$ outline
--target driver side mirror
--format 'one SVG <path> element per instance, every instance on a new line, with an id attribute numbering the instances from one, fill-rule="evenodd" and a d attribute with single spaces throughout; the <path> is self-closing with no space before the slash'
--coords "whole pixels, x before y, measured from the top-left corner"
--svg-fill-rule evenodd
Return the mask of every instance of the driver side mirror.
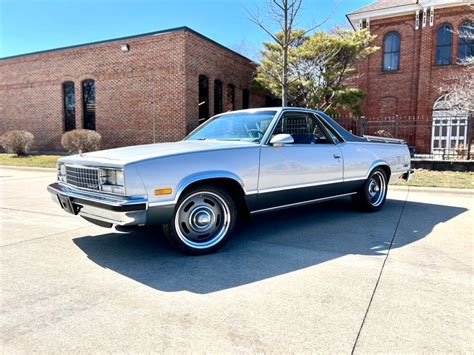
<path id="1" fill-rule="evenodd" d="M 270 144 L 274 146 L 282 146 L 286 144 L 293 144 L 294 142 L 294 140 L 292 136 L 288 134 L 277 134 L 270 140 Z"/>

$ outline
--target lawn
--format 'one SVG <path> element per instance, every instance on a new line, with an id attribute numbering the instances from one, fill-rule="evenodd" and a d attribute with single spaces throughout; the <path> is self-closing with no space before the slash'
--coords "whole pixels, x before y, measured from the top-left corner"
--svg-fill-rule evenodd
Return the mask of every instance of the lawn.
<path id="1" fill-rule="evenodd" d="M 421 169 L 416 169 L 414 174 L 408 184 L 408 186 L 429 187 L 456 188 L 463 188 L 465 189 L 474 188 L 474 173 L 470 172 L 437 171 L 433 171 Z M 400 180 L 393 185 L 407 185 L 406 181 Z"/>
<path id="2" fill-rule="evenodd" d="M 31 155 L 18 157 L 12 154 L 0 153 L 0 165 L 9 166 L 23 166 L 32 167 L 51 168 L 55 168 L 57 159 L 62 156 L 56 155 Z"/>
<path id="3" fill-rule="evenodd" d="M 462 188 L 474 188 L 474 173 L 470 172 L 434 171 L 419 169 L 417 169 L 408 184 L 409 186 L 428 187 Z M 31 155 L 23 157 L 16 157 L 15 155 L 0 153 L 0 165 L 9 166 L 24 166 L 33 167 L 52 168 L 56 167 L 56 160 L 62 156 L 55 155 Z M 406 181 L 400 180 L 393 185 L 407 185 Z"/>

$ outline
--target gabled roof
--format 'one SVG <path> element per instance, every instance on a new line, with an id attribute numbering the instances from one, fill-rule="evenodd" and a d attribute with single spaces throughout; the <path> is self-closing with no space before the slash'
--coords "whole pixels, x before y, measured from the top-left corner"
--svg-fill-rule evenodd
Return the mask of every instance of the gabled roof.
<path id="1" fill-rule="evenodd" d="M 354 14 L 371 11 L 391 8 L 409 5 L 417 4 L 419 0 L 378 0 L 368 5 L 358 9 L 348 14 Z"/>

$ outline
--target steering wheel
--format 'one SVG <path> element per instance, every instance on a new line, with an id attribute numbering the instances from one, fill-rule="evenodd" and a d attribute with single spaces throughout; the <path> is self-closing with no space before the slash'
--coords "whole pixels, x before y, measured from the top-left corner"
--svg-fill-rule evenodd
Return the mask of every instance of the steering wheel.
<path id="1" fill-rule="evenodd" d="M 249 129 L 247 132 L 248 136 L 252 138 L 260 138 L 264 136 L 264 133 L 261 131 L 257 129 Z"/>

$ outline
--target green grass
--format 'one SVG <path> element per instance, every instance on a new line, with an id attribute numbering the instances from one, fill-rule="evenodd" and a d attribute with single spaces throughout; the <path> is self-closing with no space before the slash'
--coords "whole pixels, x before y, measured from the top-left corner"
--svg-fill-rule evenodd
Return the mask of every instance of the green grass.
<path id="1" fill-rule="evenodd" d="M 466 188 L 464 189 L 474 188 L 474 173 L 470 172 L 434 171 L 420 169 L 416 169 L 414 174 L 408 184 L 409 186 L 428 187 L 459 188 Z M 11 166 L 22 166 L 33 167 L 52 168 L 56 167 L 56 160 L 62 156 L 55 155 L 31 155 L 20 157 L 10 154 L 0 153 L 0 165 Z M 393 185 L 407 185 L 406 181 L 400 180 Z"/>
<path id="2" fill-rule="evenodd" d="M 474 189 L 474 173 L 470 172 L 437 171 L 433 171 L 421 169 L 416 169 L 411 179 L 408 183 L 402 180 L 396 182 L 394 185 L 404 185 L 422 187 L 432 187 L 453 188 Z"/>
<path id="3" fill-rule="evenodd" d="M 32 167 L 51 168 L 55 168 L 57 159 L 62 156 L 56 155 L 34 155 L 22 156 L 18 157 L 12 154 L 0 153 L 0 165 L 9 166 L 21 166 Z"/>

